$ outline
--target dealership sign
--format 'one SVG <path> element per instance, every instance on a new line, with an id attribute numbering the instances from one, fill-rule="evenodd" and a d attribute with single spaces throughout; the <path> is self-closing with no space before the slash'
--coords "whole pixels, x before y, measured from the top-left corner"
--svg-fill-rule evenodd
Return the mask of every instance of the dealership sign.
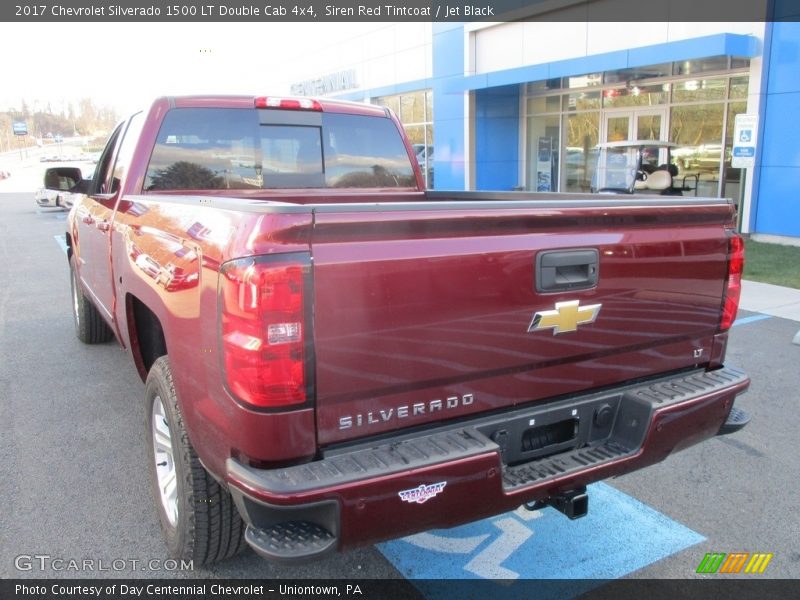
<path id="1" fill-rule="evenodd" d="M 755 166 L 755 154 L 758 124 L 758 115 L 737 114 L 735 119 L 731 167 L 736 168 L 746 168 Z"/>
<path id="2" fill-rule="evenodd" d="M 351 69 L 330 74 L 300 82 L 291 85 L 291 94 L 297 96 L 317 96 L 357 88 L 356 71 Z"/>
<path id="3" fill-rule="evenodd" d="M 23 121 L 16 121 L 18 122 L 13 122 L 12 127 L 14 135 L 27 135 L 28 133 L 27 123 Z"/>

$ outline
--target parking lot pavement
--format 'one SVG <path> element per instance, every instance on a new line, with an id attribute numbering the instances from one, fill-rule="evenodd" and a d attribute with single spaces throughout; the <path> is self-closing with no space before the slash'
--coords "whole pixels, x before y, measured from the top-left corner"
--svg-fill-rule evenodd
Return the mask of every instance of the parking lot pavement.
<path id="1" fill-rule="evenodd" d="M 791 344 L 798 322 L 744 311 L 730 335 L 729 363 L 746 369 L 753 379 L 751 390 L 737 402 L 752 414 L 752 423 L 741 432 L 688 449 L 651 468 L 601 484 L 590 490 L 590 517 L 573 523 L 550 509 L 533 514 L 520 511 L 471 525 L 361 549 L 306 565 L 282 567 L 269 564 L 249 553 L 214 567 L 175 572 L 146 568 L 149 560 L 166 558 L 146 477 L 142 398 L 143 386 L 125 353 L 117 345 L 83 346 L 75 339 L 69 307 L 69 281 L 64 251 L 55 239 L 64 229 L 64 212 L 36 208 L 31 194 L 0 194 L 0 325 L 0 458 L 5 476 L 0 477 L 0 577 L 75 576 L 93 573 L 19 571 L 14 564 L 19 555 L 47 554 L 55 558 L 138 559 L 140 568 L 94 575 L 136 577 L 332 578 L 505 577 L 521 579 L 579 577 L 692 578 L 706 552 L 768 552 L 774 555 L 764 576 L 800 578 L 800 536 L 794 493 L 800 474 L 800 465 L 794 445 L 800 423 L 796 405 L 800 348 Z"/>

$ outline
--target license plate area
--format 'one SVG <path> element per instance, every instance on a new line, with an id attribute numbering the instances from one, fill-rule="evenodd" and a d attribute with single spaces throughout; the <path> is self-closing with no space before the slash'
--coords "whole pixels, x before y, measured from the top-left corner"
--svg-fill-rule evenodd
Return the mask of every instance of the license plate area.
<path id="1" fill-rule="evenodd" d="M 572 450 L 604 441 L 611 436 L 619 411 L 621 398 L 618 394 L 609 397 L 588 399 L 577 402 L 573 401 L 569 406 L 559 403 L 507 416 L 503 419 L 481 424 L 477 429 L 498 445 L 503 463 L 512 466 Z"/>

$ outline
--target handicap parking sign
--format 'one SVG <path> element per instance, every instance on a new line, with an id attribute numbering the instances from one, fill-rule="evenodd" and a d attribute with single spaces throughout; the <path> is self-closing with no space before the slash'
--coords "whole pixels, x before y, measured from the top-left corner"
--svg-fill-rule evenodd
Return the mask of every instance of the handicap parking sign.
<path id="1" fill-rule="evenodd" d="M 737 114 L 735 118 L 733 142 L 731 167 L 736 168 L 746 168 L 755 166 L 755 154 L 757 137 L 758 115 Z"/>

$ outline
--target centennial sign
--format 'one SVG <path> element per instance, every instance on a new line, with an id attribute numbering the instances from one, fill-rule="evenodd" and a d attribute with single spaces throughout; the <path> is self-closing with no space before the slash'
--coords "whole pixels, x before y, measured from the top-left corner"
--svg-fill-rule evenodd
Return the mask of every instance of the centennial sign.
<path id="1" fill-rule="evenodd" d="M 300 82 L 291 84 L 291 94 L 297 96 L 317 96 L 340 91 L 357 88 L 356 71 L 351 69 L 330 74 Z"/>

